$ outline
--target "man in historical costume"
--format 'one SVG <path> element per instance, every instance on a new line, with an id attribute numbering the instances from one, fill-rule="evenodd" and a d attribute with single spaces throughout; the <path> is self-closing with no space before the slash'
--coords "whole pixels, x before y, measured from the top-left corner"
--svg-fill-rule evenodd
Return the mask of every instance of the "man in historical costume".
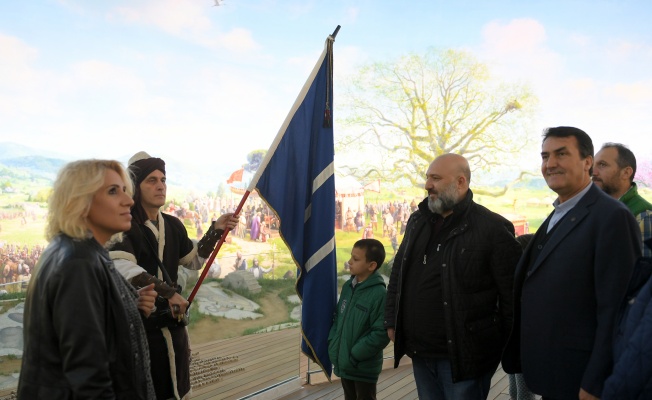
<path id="1" fill-rule="evenodd" d="M 239 218 L 239 221 L 237 229 L 237 236 L 242 239 L 244 239 L 246 235 L 246 229 L 247 231 L 246 224 L 246 216 L 242 213 Z"/>
<path id="2" fill-rule="evenodd" d="M 200 269 L 205 258 L 209 256 L 225 228 L 233 229 L 239 220 L 232 214 L 225 214 L 212 224 L 205 236 L 197 243 L 190 240 L 184 224 L 175 217 L 161 212 L 161 208 L 166 202 L 166 186 L 165 163 L 161 158 L 154 158 L 140 151 L 129 160 L 129 169 L 134 179 L 134 205 L 131 210 L 132 220 L 131 229 L 124 234 L 123 241 L 109 245 L 111 257 L 120 273 L 136 287 L 143 287 L 155 282 L 155 289 L 161 297 L 167 299 L 168 304 L 157 302 L 158 311 L 144 321 L 149 344 L 152 377 L 158 399 L 184 399 L 190 396 L 190 345 L 186 327 L 177 319 L 185 313 L 189 303 L 181 294 L 177 282 L 179 266 L 196 270 Z M 160 312 L 166 309 L 171 312 L 172 317 Z"/>
<path id="3" fill-rule="evenodd" d="M 270 230 L 265 221 L 261 221 L 260 229 L 260 233 L 259 237 L 261 242 L 266 242 L 269 240 L 270 236 L 271 235 Z"/>
<path id="4" fill-rule="evenodd" d="M 374 205 L 370 207 L 370 220 L 372 225 L 372 229 L 377 231 L 378 227 L 378 211 L 376 205 Z"/>
<path id="5" fill-rule="evenodd" d="M 239 250 L 236 253 L 236 258 L 234 262 L 234 271 L 239 270 L 247 270 L 248 266 L 247 261 Z"/>
<path id="6" fill-rule="evenodd" d="M 355 215 L 351 210 L 349 207 L 345 215 L 346 222 L 345 223 L 345 231 L 354 231 L 355 229 L 355 225 L 354 221 Z"/>
<path id="7" fill-rule="evenodd" d="M 361 210 L 359 208 L 356 213 L 355 219 L 355 223 L 356 231 L 359 232 L 364 226 L 364 216 Z"/>
<path id="8" fill-rule="evenodd" d="M 255 212 L 255 213 L 252 219 L 250 235 L 251 236 L 251 240 L 255 241 L 259 239 L 260 231 L 261 218 L 260 217 L 260 212 Z"/>
<path id="9" fill-rule="evenodd" d="M 386 209 L 384 214 L 383 217 L 383 237 L 387 234 L 389 233 L 390 228 L 394 223 L 394 219 L 389 209 Z"/>
<path id="10" fill-rule="evenodd" d="M 594 165 L 592 178 L 594 183 L 606 193 L 625 204 L 635 217 L 640 229 L 643 243 L 652 237 L 652 204 L 638 194 L 637 185 L 634 181 L 636 170 L 636 159 L 632 151 L 624 145 L 617 143 L 606 143 L 596 155 Z M 652 251 L 642 243 L 643 255 L 646 257 L 652 257 Z"/>
<path id="11" fill-rule="evenodd" d="M 398 237 L 396 229 L 393 225 L 390 228 L 389 232 L 389 236 L 390 242 L 395 254 L 398 248 Z"/>
<path id="12" fill-rule="evenodd" d="M 362 239 L 373 239 L 374 237 L 372 225 L 372 223 L 370 222 L 363 232 Z"/>
<path id="13" fill-rule="evenodd" d="M 252 264 L 252 266 L 250 270 L 256 279 L 260 279 L 264 276 L 263 275 L 272 271 L 272 267 L 265 268 L 260 265 L 258 259 L 254 257 Z"/>

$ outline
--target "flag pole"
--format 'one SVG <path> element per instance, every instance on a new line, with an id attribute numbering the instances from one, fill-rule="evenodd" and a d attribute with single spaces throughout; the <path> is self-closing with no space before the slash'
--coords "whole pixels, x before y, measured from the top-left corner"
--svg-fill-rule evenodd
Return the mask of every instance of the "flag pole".
<path id="1" fill-rule="evenodd" d="M 275 138 L 258 168 L 247 189 L 249 192 L 255 189 L 260 179 L 276 150 L 296 110 L 302 104 L 302 94 L 300 93 L 277 134 Z M 307 85 L 314 77 L 320 68 L 320 64 L 318 62 L 314 68 L 306 83 Z M 342 26 L 338 25 L 333 33 L 326 39 L 334 42 L 335 38 Z M 327 47 L 326 45 L 321 57 L 323 58 L 327 52 Z"/>
<path id="2" fill-rule="evenodd" d="M 192 291 L 187 300 L 191 304 L 195 296 L 212 265 L 217 254 L 221 248 L 227 236 L 231 230 L 230 228 L 226 227 L 215 248 L 208 259 L 200 276 Z M 250 193 L 250 190 L 246 190 L 239 204 L 234 213 L 235 216 L 238 216 L 242 209 Z"/>
<path id="3" fill-rule="evenodd" d="M 338 25 L 337 26 L 335 30 L 330 36 L 331 36 L 333 40 L 335 39 L 341 27 L 342 26 Z"/>

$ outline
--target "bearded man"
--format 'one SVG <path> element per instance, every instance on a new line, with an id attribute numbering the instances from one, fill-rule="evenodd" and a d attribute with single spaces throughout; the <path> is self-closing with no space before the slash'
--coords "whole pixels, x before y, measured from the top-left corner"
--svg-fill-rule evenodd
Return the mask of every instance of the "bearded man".
<path id="1" fill-rule="evenodd" d="M 646 241 L 652 237 L 652 204 L 639 194 L 637 185 L 634 181 L 637 168 L 637 163 L 634 153 L 624 145 L 619 143 L 606 143 L 596 154 L 593 168 L 592 177 L 593 182 L 607 194 L 625 204 L 633 214 L 641 231 L 643 256 L 652 258 L 652 250 L 645 245 Z"/>
<path id="2" fill-rule="evenodd" d="M 457 154 L 446 154 L 436 158 L 427 169 L 425 187 L 428 194 L 409 219 L 404 237 L 394 261 L 387 293 L 385 324 L 389 337 L 394 343 L 395 369 L 404 354 L 411 358 L 419 399 L 486 399 L 489 391 L 491 379 L 499 363 L 503 346 L 511 329 L 513 309 L 513 280 L 515 267 L 522 251 L 516 240 L 513 224 L 504 218 L 473 202 L 473 194 L 469 187 L 471 173 L 467 159 Z"/>

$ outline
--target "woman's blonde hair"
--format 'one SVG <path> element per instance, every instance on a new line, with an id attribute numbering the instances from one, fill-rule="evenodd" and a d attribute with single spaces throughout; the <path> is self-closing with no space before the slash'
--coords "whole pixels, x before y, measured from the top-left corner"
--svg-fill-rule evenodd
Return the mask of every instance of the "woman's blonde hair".
<path id="1" fill-rule="evenodd" d="M 104 184 L 106 170 L 114 170 L 123 179 L 129 195 L 133 196 L 133 184 L 131 178 L 120 162 L 112 160 L 102 160 L 90 159 L 71 162 L 65 165 L 59 172 L 49 199 L 48 223 L 46 229 L 46 237 L 48 241 L 57 235 L 63 233 L 73 238 L 82 239 L 88 237 L 89 233 L 86 221 L 94 195 Z"/>

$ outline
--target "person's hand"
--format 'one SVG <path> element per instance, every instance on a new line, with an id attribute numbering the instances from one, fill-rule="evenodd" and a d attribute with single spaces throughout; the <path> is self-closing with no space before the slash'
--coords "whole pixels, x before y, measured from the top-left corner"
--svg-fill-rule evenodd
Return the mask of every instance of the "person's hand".
<path id="1" fill-rule="evenodd" d="M 387 328 L 387 334 L 390 340 L 394 343 L 395 339 L 395 329 L 393 328 Z"/>
<path id="2" fill-rule="evenodd" d="M 583 389 L 581 387 L 579 394 L 579 400 L 599 400 L 599 398 L 587 392 Z"/>
<path id="3" fill-rule="evenodd" d="M 137 306 L 138 308 L 147 319 L 155 309 L 155 301 L 158 293 L 154 289 L 154 283 L 144 287 L 137 290 L 138 294 Z"/>
<path id="4" fill-rule="evenodd" d="M 238 224 L 239 220 L 238 216 L 231 213 L 227 213 L 220 216 L 217 221 L 213 223 L 214 228 L 217 229 L 226 230 L 227 226 L 231 230 L 235 228 Z"/>
<path id="5" fill-rule="evenodd" d="M 189 306 L 189 302 L 183 297 L 180 294 L 176 293 L 168 300 L 172 314 L 173 318 L 177 318 L 185 313 L 188 306 Z"/>

